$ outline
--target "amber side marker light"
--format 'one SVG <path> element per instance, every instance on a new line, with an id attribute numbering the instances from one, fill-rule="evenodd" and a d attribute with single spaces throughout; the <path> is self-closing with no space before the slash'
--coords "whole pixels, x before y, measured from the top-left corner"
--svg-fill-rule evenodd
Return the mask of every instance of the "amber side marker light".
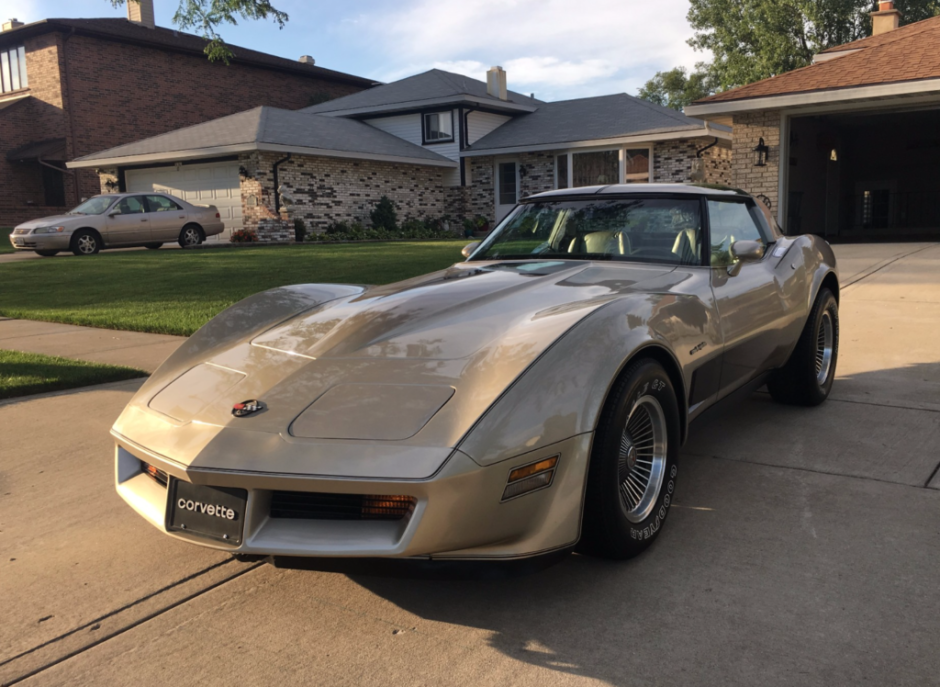
<path id="1" fill-rule="evenodd" d="M 510 473 L 508 481 L 501 500 L 505 501 L 539 489 L 551 486 L 559 457 L 558 455 L 513 469 Z"/>
<path id="2" fill-rule="evenodd" d="M 162 485 L 167 486 L 168 482 L 168 478 L 166 473 L 158 468 L 143 461 L 140 462 L 144 473 Z"/>

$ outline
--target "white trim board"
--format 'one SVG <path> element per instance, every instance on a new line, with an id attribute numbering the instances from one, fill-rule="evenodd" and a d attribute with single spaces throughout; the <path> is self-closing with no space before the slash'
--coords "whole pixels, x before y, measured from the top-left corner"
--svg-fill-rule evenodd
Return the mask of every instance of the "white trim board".
<path id="1" fill-rule="evenodd" d="M 593 140 L 561 142 L 545 144 L 518 146 L 507 148 L 495 148 L 476 150 L 465 150 L 461 152 L 462 157 L 494 156 L 531 152 L 536 152 L 556 150 L 569 150 L 577 148 L 611 148 L 619 146 L 650 143 L 660 141 L 707 137 L 716 137 L 730 142 L 732 138 L 732 131 L 717 130 L 710 127 L 703 127 L 694 129 L 667 132 L 658 134 L 645 134 Z"/>
<path id="2" fill-rule="evenodd" d="M 713 115 L 740 113 L 761 110 L 810 106 L 864 99 L 885 98 L 916 95 L 928 95 L 940 96 L 940 79 L 925 79 L 923 80 L 865 86 L 769 96 L 687 106 L 684 111 L 687 116 L 698 117 Z"/>
<path id="3" fill-rule="evenodd" d="M 134 165 L 161 162 L 168 162 L 217 157 L 254 151 L 291 153 L 308 156 L 379 161 L 449 168 L 457 168 L 458 162 L 443 158 L 438 160 L 389 155 L 320 149 L 278 144 L 262 144 L 248 143 L 189 150 L 86 160 L 81 159 L 65 163 L 68 168 L 93 168 Z"/>

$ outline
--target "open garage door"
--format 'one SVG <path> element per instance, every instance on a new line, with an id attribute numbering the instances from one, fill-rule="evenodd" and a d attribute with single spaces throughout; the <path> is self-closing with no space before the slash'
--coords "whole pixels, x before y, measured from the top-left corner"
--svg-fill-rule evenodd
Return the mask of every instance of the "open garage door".
<path id="1" fill-rule="evenodd" d="M 200 164 L 186 164 L 129 170 L 124 174 L 127 192 L 140 192 L 155 191 L 168 193 L 194 204 L 211 204 L 217 206 L 225 226 L 225 232 L 208 240 L 228 241 L 232 231 L 243 228 L 243 219 L 239 180 L 239 167 L 237 161 Z"/>
<path id="2" fill-rule="evenodd" d="M 925 106 L 913 111 L 850 111 L 795 117 L 790 122 L 787 216 L 787 233 L 812 233 L 843 241 L 890 240 L 940 240 L 940 108 Z"/>

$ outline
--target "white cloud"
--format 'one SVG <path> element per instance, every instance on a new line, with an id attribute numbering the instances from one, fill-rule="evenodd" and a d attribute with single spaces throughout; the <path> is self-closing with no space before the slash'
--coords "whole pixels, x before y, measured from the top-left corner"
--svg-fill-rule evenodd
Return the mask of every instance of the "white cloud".
<path id="1" fill-rule="evenodd" d="M 354 32 L 346 36 L 382 53 L 382 65 L 373 75 L 386 81 L 436 66 L 482 79 L 488 66 L 499 64 L 507 69 L 511 89 L 525 92 L 536 91 L 539 97 L 554 99 L 635 90 L 657 71 L 680 65 L 690 67 L 704 58 L 685 43 L 692 33 L 685 19 L 687 0 L 581 0 L 576 3 L 566 0 L 417 0 L 408 4 L 385 5 L 380 11 L 358 16 Z"/>

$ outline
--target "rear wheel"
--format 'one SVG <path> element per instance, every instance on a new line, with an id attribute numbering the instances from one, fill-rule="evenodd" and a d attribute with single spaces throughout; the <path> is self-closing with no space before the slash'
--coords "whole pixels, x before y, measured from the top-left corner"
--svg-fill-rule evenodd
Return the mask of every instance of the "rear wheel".
<path id="1" fill-rule="evenodd" d="M 815 406 L 825 401 L 831 391 L 837 363 L 839 340 L 838 303 L 830 290 L 824 287 L 819 294 L 795 349 L 785 366 L 775 372 L 768 382 L 768 388 L 775 401 L 792 405 Z"/>
<path id="2" fill-rule="evenodd" d="M 145 249 L 155 250 L 160 248 L 163 244 L 161 243 L 149 243 L 144 245 Z"/>
<path id="3" fill-rule="evenodd" d="M 204 239 L 201 228 L 193 223 L 184 227 L 181 232 L 179 238 L 179 245 L 184 248 L 198 245 L 202 243 Z"/>
<path id="4" fill-rule="evenodd" d="M 641 359 L 631 364 L 618 381 L 604 410 L 595 438 L 588 478 L 582 538 L 579 548 L 584 552 L 614 559 L 630 558 L 644 551 L 657 536 L 668 514 L 675 488 L 680 431 L 677 397 L 669 377 L 661 365 L 651 359 Z"/>
<path id="5" fill-rule="evenodd" d="M 57 250 L 36 250 L 35 253 L 41 256 L 47 257 L 51 257 L 57 255 L 59 251 Z"/>
<path id="6" fill-rule="evenodd" d="M 90 230 L 81 230 L 73 235 L 70 243 L 70 247 L 74 255 L 79 256 L 96 254 L 100 251 L 102 244 L 100 237 L 94 232 Z"/>

